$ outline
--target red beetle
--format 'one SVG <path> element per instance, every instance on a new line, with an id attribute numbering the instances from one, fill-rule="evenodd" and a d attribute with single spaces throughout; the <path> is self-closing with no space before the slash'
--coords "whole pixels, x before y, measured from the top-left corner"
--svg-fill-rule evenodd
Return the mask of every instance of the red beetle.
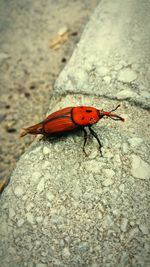
<path id="1" fill-rule="evenodd" d="M 22 137 L 26 135 L 27 134 L 34 134 L 32 135 L 42 134 L 47 137 L 65 133 L 73 131 L 77 129 L 85 131 L 84 132 L 84 141 L 83 150 L 86 155 L 85 149 L 85 145 L 87 140 L 87 132 L 85 128 L 86 127 L 88 127 L 91 133 L 96 139 L 99 145 L 100 152 L 102 156 L 101 146 L 102 147 L 101 143 L 96 133 L 92 128 L 92 125 L 96 123 L 102 118 L 105 117 L 103 116 L 109 117 L 114 120 L 119 120 L 124 121 L 124 118 L 121 117 L 113 113 L 112 112 L 116 110 L 120 105 L 119 104 L 116 108 L 108 112 L 101 110 L 99 110 L 93 107 L 85 106 L 70 107 L 64 108 L 53 113 L 49 115 L 46 119 L 39 123 L 30 127 L 23 129 L 23 130 L 20 136 Z"/>

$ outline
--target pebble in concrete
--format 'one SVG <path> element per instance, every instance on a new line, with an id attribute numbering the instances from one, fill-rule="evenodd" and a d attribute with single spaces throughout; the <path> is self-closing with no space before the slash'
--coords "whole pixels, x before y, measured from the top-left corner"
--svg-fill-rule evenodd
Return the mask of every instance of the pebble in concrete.
<path id="1" fill-rule="evenodd" d="M 127 231 L 128 219 L 126 218 L 122 218 L 120 227 L 122 232 L 126 232 Z"/>
<path id="2" fill-rule="evenodd" d="M 45 182 L 44 183 L 44 178 L 42 178 L 39 183 L 37 187 L 37 189 L 40 193 L 41 192 L 44 190 L 44 186 Z"/>
<path id="3" fill-rule="evenodd" d="M 102 182 L 103 186 L 107 186 L 106 187 L 111 185 L 115 182 L 110 178 L 107 179 Z"/>
<path id="4" fill-rule="evenodd" d="M 144 161 L 138 156 L 136 155 L 132 155 L 132 164 L 131 173 L 135 178 L 144 179 L 149 179 L 150 175 L 150 165 Z"/>
<path id="5" fill-rule="evenodd" d="M 79 251 L 82 252 L 86 252 L 89 248 L 89 243 L 87 242 L 80 242 L 79 247 Z"/>
<path id="6" fill-rule="evenodd" d="M 43 154 L 46 155 L 50 153 L 50 149 L 46 146 L 44 146 L 43 150 Z"/>
<path id="7" fill-rule="evenodd" d="M 103 172 L 106 177 L 112 178 L 115 174 L 115 172 L 111 169 L 104 169 Z"/>
<path id="8" fill-rule="evenodd" d="M 19 219 L 17 223 L 17 226 L 20 227 L 24 224 L 24 219 Z"/>
<path id="9" fill-rule="evenodd" d="M 15 212 L 13 208 L 10 208 L 9 211 L 9 217 L 12 218 L 15 216 Z"/>
<path id="10" fill-rule="evenodd" d="M 104 169 L 103 172 L 106 178 L 103 182 L 102 180 L 103 187 L 104 186 L 106 187 L 111 185 L 115 182 L 114 181 L 112 178 L 115 174 L 115 172 L 113 170 L 109 169 Z"/>
<path id="11" fill-rule="evenodd" d="M 42 169 L 46 169 L 50 164 L 49 161 L 45 161 L 42 166 Z"/>
<path id="12" fill-rule="evenodd" d="M 122 90 L 116 94 L 117 99 L 121 99 L 119 100 L 123 99 L 127 99 L 134 98 L 137 96 L 137 93 L 129 89 L 126 89 Z"/>
<path id="13" fill-rule="evenodd" d="M 134 138 L 129 138 L 128 141 L 131 146 L 132 147 L 136 147 L 142 144 L 143 140 L 142 138 L 136 137 L 132 137 Z"/>
<path id="14" fill-rule="evenodd" d="M 139 231 L 140 230 L 136 227 L 132 229 L 129 231 L 128 238 L 129 242 L 130 241 L 138 235 Z"/>
<path id="15" fill-rule="evenodd" d="M 32 181 L 36 182 L 40 179 L 41 175 L 41 173 L 37 171 L 36 171 L 32 173 Z"/>
<path id="16" fill-rule="evenodd" d="M 39 223 L 40 223 L 44 220 L 43 219 L 41 216 L 37 216 L 39 217 L 36 217 L 36 221 Z"/>
<path id="17" fill-rule="evenodd" d="M 142 232 L 144 235 L 148 235 L 149 233 L 149 231 L 146 225 L 144 224 L 140 224 L 139 227 Z"/>
<path id="18" fill-rule="evenodd" d="M 120 261 L 121 265 L 122 266 L 126 266 L 126 265 L 128 261 L 129 256 L 127 252 L 125 250 L 122 254 Z"/>
<path id="19" fill-rule="evenodd" d="M 111 77 L 110 76 L 106 76 L 102 78 L 104 79 L 103 80 L 108 84 L 111 82 Z"/>
<path id="20" fill-rule="evenodd" d="M 100 221 L 102 219 L 103 215 L 99 210 L 97 213 L 97 217 Z"/>
<path id="21" fill-rule="evenodd" d="M 103 66 L 101 68 L 100 66 L 97 70 L 99 75 L 101 76 L 105 76 L 109 71 L 109 69 Z"/>
<path id="22" fill-rule="evenodd" d="M 14 190 L 14 192 L 15 196 L 19 197 L 23 195 L 24 191 L 22 186 L 16 186 Z"/>
<path id="23" fill-rule="evenodd" d="M 129 68 L 125 68 L 121 70 L 120 71 L 118 76 L 118 80 L 125 83 L 129 83 L 133 81 L 137 78 L 137 76 L 136 72 Z"/>
<path id="24" fill-rule="evenodd" d="M 120 184 L 119 189 L 120 191 L 124 192 L 125 188 L 125 185 L 124 184 Z"/>
<path id="25" fill-rule="evenodd" d="M 32 213 L 28 212 L 26 215 L 27 219 L 28 222 L 32 224 L 34 223 L 34 218 Z"/>
<path id="26" fill-rule="evenodd" d="M 65 247 L 62 252 L 62 256 L 65 258 L 69 258 L 71 254 L 69 248 L 67 247 Z"/>
<path id="27" fill-rule="evenodd" d="M 51 202 L 54 198 L 54 195 L 49 191 L 49 193 L 48 191 L 46 195 L 47 199 Z"/>

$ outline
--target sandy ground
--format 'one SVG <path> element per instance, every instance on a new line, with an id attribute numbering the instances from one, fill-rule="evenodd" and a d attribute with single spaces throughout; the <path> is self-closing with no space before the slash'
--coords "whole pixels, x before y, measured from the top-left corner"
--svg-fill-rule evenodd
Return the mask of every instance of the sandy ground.
<path id="1" fill-rule="evenodd" d="M 53 85 L 60 72 L 69 59 L 80 38 L 83 29 L 91 14 L 99 1 L 97 0 L 80 0 L 74 1 L 60 0 L 56 1 L 50 0 L 38 0 L 34 1 L 30 0 L 25 1 L 15 0 L 11 1 L 1 0 L 0 3 L 0 114 L 1 130 L 0 141 L 1 145 L 0 150 L 0 179 L 7 179 L 10 175 L 16 164 L 20 156 L 32 141 L 34 137 L 28 137 L 24 139 L 19 139 L 19 133 L 20 129 L 38 122 L 43 119 L 47 110 L 50 96 L 53 89 Z M 65 26 L 69 31 L 69 36 L 68 41 L 61 45 L 59 49 L 55 50 L 50 47 L 50 40 Z"/>

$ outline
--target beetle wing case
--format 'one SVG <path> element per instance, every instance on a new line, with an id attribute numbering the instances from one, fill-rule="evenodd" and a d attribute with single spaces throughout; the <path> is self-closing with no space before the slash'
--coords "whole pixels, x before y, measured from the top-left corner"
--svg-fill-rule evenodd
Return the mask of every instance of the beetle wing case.
<path id="1" fill-rule="evenodd" d="M 43 129 L 44 135 L 50 135 L 62 133 L 70 131 L 78 127 L 77 126 L 72 120 L 71 113 L 71 112 L 73 108 L 72 107 L 69 107 L 62 109 L 53 113 L 46 118 L 42 123 L 43 123 Z"/>

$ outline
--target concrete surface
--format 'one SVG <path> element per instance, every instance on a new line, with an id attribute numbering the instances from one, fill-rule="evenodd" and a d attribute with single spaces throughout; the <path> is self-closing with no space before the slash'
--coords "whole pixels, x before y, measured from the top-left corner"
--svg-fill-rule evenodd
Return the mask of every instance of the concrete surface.
<path id="1" fill-rule="evenodd" d="M 69 63 L 62 72 L 56 83 L 55 92 L 56 94 L 61 93 L 91 94 L 99 96 L 103 96 L 111 99 L 128 100 L 137 104 L 145 108 L 150 108 L 150 90 L 149 86 L 150 82 L 150 68 L 149 64 L 150 60 L 149 37 L 150 33 L 150 15 L 149 11 L 150 5 L 150 1 L 131 0 L 121 1 L 101 1 L 100 6 L 100 11 L 97 9 L 94 16 L 92 17 L 83 34 L 82 38 Z"/>
<path id="2" fill-rule="evenodd" d="M 116 112 L 128 119 L 125 123 L 108 120 L 101 121 L 94 127 L 100 137 L 103 144 L 103 159 L 99 154 L 97 143 L 91 137 L 86 147 L 89 156 L 85 157 L 82 150 L 83 141 L 82 133 L 48 141 L 37 139 L 21 158 L 11 178 L 11 182 L 2 195 L 1 200 L 0 215 L 0 258 L 1 265 L 5 267 L 32 266 L 40 267 L 53 266 L 69 267 L 78 266 L 97 267 L 101 266 L 108 267 L 122 267 L 139 266 L 145 267 L 150 265 L 149 212 L 149 182 L 150 170 L 149 153 L 150 149 L 149 132 L 149 115 L 148 111 L 149 105 L 149 49 L 150 33 L 148 19 L 150 12 L 150 1 L 135 0 L 129 1 L 115 0 L 117 1 L 103 0 L 99 5 L 86 27 L 80 42 L 70 61 L 56 82 L 55 91 L 51 100 L 49 112 L 65 106 L 84 105 L 90 105 L 109 110 L 121 102 L 121 108 Z"/>
<path id="3" fill-rule="evenodd" d="M 31 119 L 36 122 L 43 119 L 48 108 L 51 93 L 54 83 L 60 72 L 64 67 L 71 56 L 78 41 L 79 41 L 85 25 L 99 1 L 100 0 L 88 0 L 84 1 L 78 0 L 60 0 L 56 1 L 52 0 L 28 0 L 24 1 L 16 0 L 11 1 L 1 0 L 0 3 L 0 122 L 1 126 L 0 143 L 0 193 L 1 187 L 7 181 L 15 167 L 20 157 L 33 140 L 32 136 L 22 139 L 18 138 L 18 130 L 31 123 Z M 56 50 L 50 48 L 50 40 L 57 36 L 58 32 L 62 31 L 64 28 L 68 29 L 68 40 L 64 43 Z"/>

